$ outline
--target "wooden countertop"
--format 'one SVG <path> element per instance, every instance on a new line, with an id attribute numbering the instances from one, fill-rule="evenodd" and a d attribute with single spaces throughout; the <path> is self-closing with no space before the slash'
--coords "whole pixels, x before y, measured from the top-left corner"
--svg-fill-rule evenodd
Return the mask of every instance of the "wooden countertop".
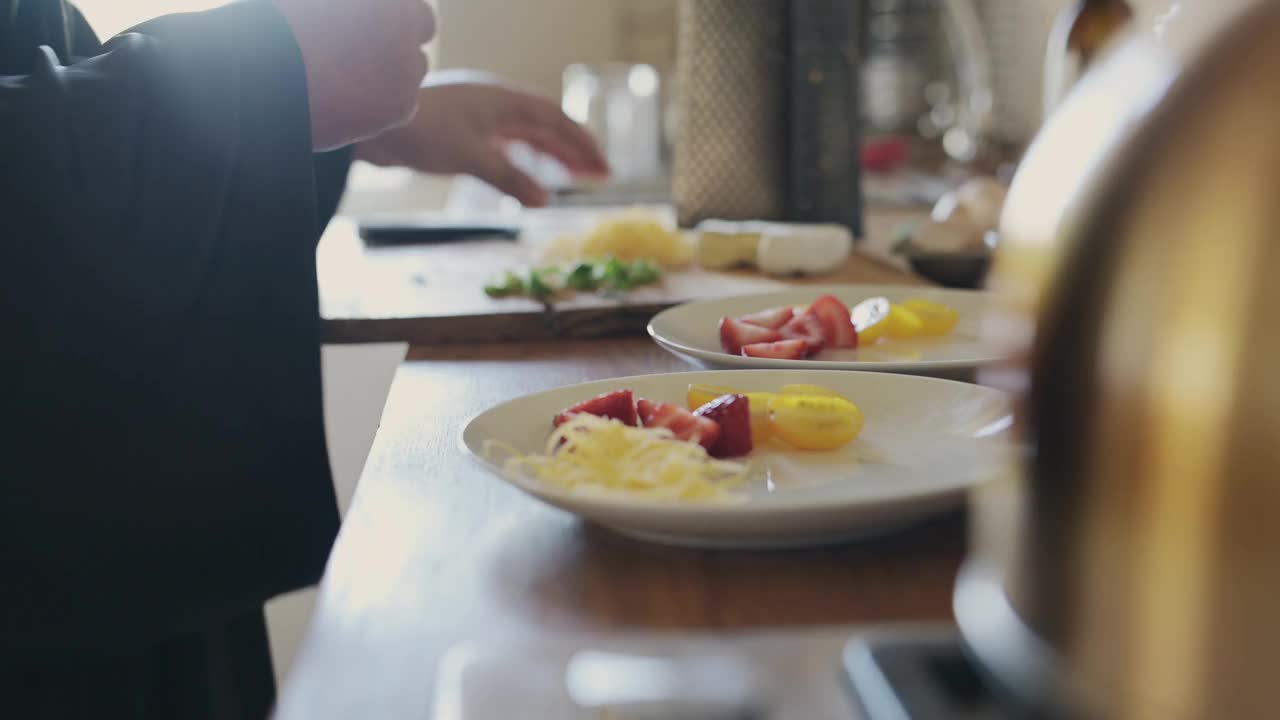
<path id="1" fill-rule="evenodd" d="M 491 299 L 482 292 L 484 283 L 502 271 L 523 264 L 536 264 L 536 241 L 481 240 L 447 244 L 392 247 L 365 247 L 351 218 L 336 218 L 322 238 L 317 257 L 321 308 L 326 343 L 403 342 L 427 344 L 641 335 L 653 314 L 682 301 L 772 291 L 795 284 L 888 283 L 922 283 L 888 253 L 897 224 L 921 216 L 920 210 L 879 209 L 867 213 L 867 235 L 843 269 L 821 278 L 782 281 L 753 272 L 710 272 L 694 269 L 668 273 L 662 285 L 635 290 L 620 301 L 584 293 L 549 306 L 524 298 Z"/>
<path id="2" fill-rule="evenodd" d="M 957 514 L 893 535 L 835 548 L 769 552 L 706 551 L 657 546 L 624 539 L 533 500 L 487 474 L 458 449 L 458 436 L 466 418 L 498 402 L 536 390 L 602 378 L 690 369 L 643 338 L 416 347 L 396 377 L 368 463 L 330 561 L 309 635 L 281 695 L 279 718 L 317 720 L 352 717 L 428 718 L 437 661 L 458 640 L 564 638 L 584 634 L 632 633 L 648 638 L 664 630 L 718 634 L 767 630 L 798 638 L 824 627 L 950 619 L 951 588 L 965 549 L 964 518 Z M 840 695 L 833 661 L 822 657 L 831 674 L 818 677 Z M 809 717 L 837 717 L 817 711 Z"/>

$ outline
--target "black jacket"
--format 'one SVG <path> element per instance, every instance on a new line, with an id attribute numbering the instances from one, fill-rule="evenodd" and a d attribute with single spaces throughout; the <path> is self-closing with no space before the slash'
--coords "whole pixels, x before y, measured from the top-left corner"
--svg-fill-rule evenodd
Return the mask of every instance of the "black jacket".
<path id="1" fill-rule="evenodd" d="M 60 0 L 0 0 L 0 445 L 0 670 L 131 653 L 244 613 L 274 595 L 317 581 L 339 523 L 323 438 L 315 254 L 319 232 L 336 205 L 350 160 L 346 152 L 312 155 L 304 67 L 286 23 L 267 2 L 242 2 L 213 11 L 160 18 L 100 45 L 79 14 Z"/>

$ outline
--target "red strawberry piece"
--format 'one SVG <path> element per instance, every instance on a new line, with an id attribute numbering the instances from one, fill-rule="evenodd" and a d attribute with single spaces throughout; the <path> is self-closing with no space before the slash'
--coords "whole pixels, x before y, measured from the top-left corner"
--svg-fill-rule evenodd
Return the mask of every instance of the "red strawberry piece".
<path id="1" fill-rule="evenodd" d="M 700 444 L 709 450 L 718 440 L 721 430 L 716 422 L 708 418 L 695 416 L 692 412 L 677 404 L 651 401 L 646 399 L 641 399 L 636 403 L 641 424 L 647 428 L 668 428 L 677 439 Z"/>
<path id="2" fill-rule="evenodd" d="M 860 160 L 862 165 L 869 173 L 890 173 L 902 165 L 907 160 L 909 147 L 906 139 L 900 136 L 882 136 L 867 139 L 863 142 L 860 151 Z"/>
<path id="3" fill-rule="evenodd" d="M 742 322 L 774 330 L 778 330 L 794 317 L 794 308 L 790 306 L 783 306 L 741 316 L 736 319 Z"/>
<path id="4" fill-rule="evenodd" d="M 746 323 L 732 317 L 722 317 L 719 326 L 721 343 L 726 352 L 737 355 L 744 345 L 756 343 L 771 342 L 783 339 L 778 331 Z"/>
<path id="5" fill-rule="evenodd" d="M 792 339 L 766 343 L 760 343 L 744 346 L 741 352 L 742 356 L 760 358 L 796 360 L 803 359 L 808 355 L 808 345 L 804 340 Z"/>
<path id="6" fill-rule="evenodd" d="M 638 426 L 636 404 L 631 390 L 619 390 L 606 393 L 573 406 L 564 410 L 555 416 L 553 423 L 557 427 L 564 423 L 572 416 L 580 413 L 584 413 L 606 418 L 616 419 L 629 426 Z"/>
<path id="7" fill-rule="evenodd" d="M 811 304 L 806 313 L 818 317 L 822 323 L 828 346 L 838 348 L 856 348 L 858 344 L 858 335 L 852 323 L 850 309 L 839 299 L 831 295 L 824 295 Z"/>
<path id="8" fill-rule="evenodd" d="M 696 410 L 694 414 L 714 421 L 720 426 L 720 436 L 716 443 L 709 448 L 709 453 L 716 458 L 740 457 L 749 454 L 753 448 L 750 418 L 749 400 L 746 396 L 729 394 L 722 396 L 705 404 Z"/>
<path id="9" fill-rule="evenodd" d="M 808 356 L 816 355 L 826 346 L 826 331 L 820 318 L 807 312 L 796 316 L 784 326 L 779 331 L 783 338 L 789 340 L 803 340 L 807 345 Z"/>

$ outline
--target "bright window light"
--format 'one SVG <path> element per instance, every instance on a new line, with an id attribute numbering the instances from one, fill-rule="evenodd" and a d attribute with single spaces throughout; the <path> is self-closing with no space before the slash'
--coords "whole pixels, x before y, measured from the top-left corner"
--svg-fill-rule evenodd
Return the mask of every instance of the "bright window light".
<path id="1" fill-rule="evenodd" d="M 142 22 L 158 16 L 167 14 L 205 10 L 225 4 L 226 0 L 73 0 L 73 4 L 81 10 L 98 36 L 105 39 Z"/>

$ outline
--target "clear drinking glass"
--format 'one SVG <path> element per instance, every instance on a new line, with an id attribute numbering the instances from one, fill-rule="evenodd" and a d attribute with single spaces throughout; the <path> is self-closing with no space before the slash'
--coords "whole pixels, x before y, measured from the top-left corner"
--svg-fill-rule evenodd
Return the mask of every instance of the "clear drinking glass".
<path id="1" fill-rule="evenodd" d="M 661 181 L 665 174 L 666 159 L 663 114 L 663 85 L 660 73 L 652 66 L 643 64 L 608 63 L 604 64 L 576 64 L 568 66 L 563 74 L 562 108 L 568 116 L 587 127 L 599 142 L 611 166 L 613 183 L 620 185 L 643 186 Z"/>

